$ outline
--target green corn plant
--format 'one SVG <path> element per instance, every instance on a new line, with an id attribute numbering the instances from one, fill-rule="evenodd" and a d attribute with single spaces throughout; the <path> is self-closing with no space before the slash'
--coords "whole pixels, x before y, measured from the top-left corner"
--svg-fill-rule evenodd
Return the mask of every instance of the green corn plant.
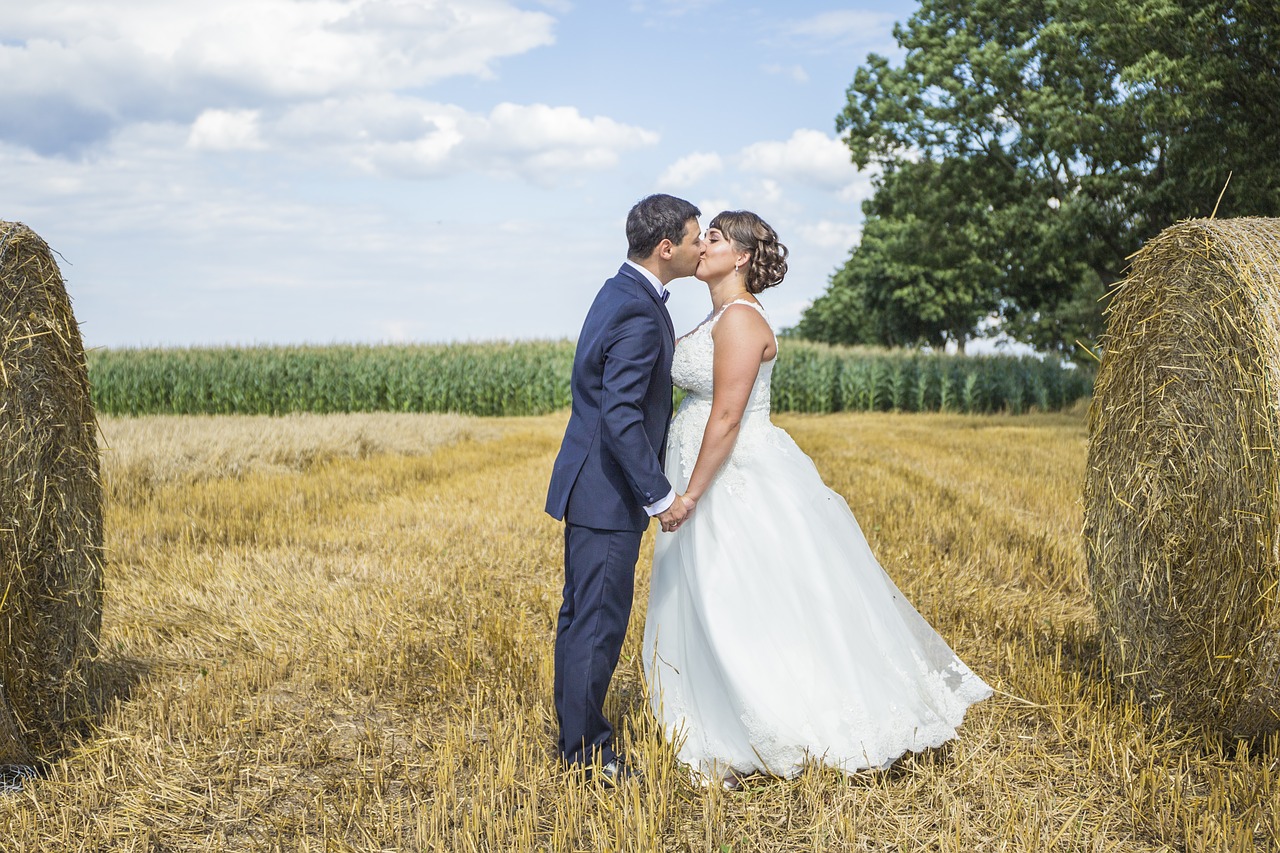
<path id="1" fill-rule="evenodd" d="M 533 415 L 564 409 L 571 403 L 570 376 L 575 346 L 570 340 L 439 345 L 358 345 L 92 350 L 86 353 L 96 406 L 107 414 L 282 414 L 290 412 L 449 412 L 493 416 Z M 963 357 L 858 347 L 836 347 L 784 339 L 773 376 L 774 410 L 822 413 L 845 410 L 954 411 L 975 412 L 1062 408 L 1091 393 L 1093 371 L 1065 367 L 1057 360 L 1007 356 Z"/>

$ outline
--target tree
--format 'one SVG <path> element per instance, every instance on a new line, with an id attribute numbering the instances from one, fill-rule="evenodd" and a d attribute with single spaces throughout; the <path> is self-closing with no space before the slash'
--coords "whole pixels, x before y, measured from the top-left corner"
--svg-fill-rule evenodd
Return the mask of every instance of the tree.
<path id="1" fill-rule="evenodd" d="M 1234 2 L 1190 0 L 1143 0 L 1135 4 L 1135 21 L 1094 0 L 1100 42 L 1115 55 L 1143 126 L 1157 130 L 1150 137 L 1158 143 L 1149 182 L 1148 210 L 1166 217 L 1185 208 L 1189 199 L 1205 203 L 1220 193 L 1227 174 L 1232 174 L 1230 188 L 1223 196 L 1218 216 L 1275 215 L 1280 209 L 1280 167 L 1274 153 L 1280 141 L 1280 72 L 1276 63 L 1280 44 L 1280 6 L 1272 0 Z"/>
<path id="2" fill-rule="evenodd" d="M 836 127 L 846 133 L 853 161 L 861 168 L 876 165 L 884 174 L 870 203 L 864 240 L 879 241 L 880 232 L 948 237 L 944 252 L 925 247 L 914 258 L 935 280 L 963 291 L 954 302 L 994 304 L 1008 333 L 1042 349 L 1074 354 L 1076 337 L 1093 340 L 1101 328 L 1098 298 L 1122 276 L 1129 256 L 1147 239 L 1182 218 L 1211 215 L 1230 176 L 1216 215 L 1280 215 L 1280 81 L 1274 58 L 1280 48 L 1280 13 L 1272 0 L 951 0 L 923 0 L 917 13 L 894 34 L 907 53 L 900 68 L 873 54 L 857 71 Z M 892 277 L 865 279 L 861 245 L 831 287 L 856 281 L 866 311 L 874 294 L 902 290 Z M 866 247 L 883 270 L 899 270 L 912 259 L 909 240 Z M 938 229 L 964 222 L 969 237 Z M 920 312 L 908 322 L 892 319 L 887 326 L 909 325 L 928 317 Z M 901 309 L 928 307 L 928 300 L 898 303 Z M 964 318 L 948 334 L 964 334 Z M 911 177 L 929 187 L 906 187 Z"/>
<path id="3" fill-rule="evenodd" d="M 861 242 L 844 267 L 835 274 L 828 292 L 806 312 L 797 330 L 799 336 L 836 343 L 863 343 L 895 346 L 925 344 L 940 347 L 952 339 L 962 348 L 981 321 L 996 308 L 989 282 L 999 273 L 985 257 L 992 236 L 980 226 L 989 200 L 980 174 L 987 165 L 979 161 L 936 163 L 925 161 L 897 166 L 882 178 L 877 193 L 863 205 L 865 221 Z"/>

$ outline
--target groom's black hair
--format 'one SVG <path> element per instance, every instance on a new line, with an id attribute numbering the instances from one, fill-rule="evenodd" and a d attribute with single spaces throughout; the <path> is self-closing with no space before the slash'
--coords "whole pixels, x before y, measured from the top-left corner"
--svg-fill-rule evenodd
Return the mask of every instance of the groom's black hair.
<path id="1" fill-rule="evenodd" d="M 700 210 L 688 201 L 666 194 L 655 194 L 642 199 L 633 206 L 627 217 L 626 230 L 628 241 L 628 259 L 643 260 L 649 257 L 665 238 L 678 245 L 683 241 L 687 220 L 700 216 Z"/>

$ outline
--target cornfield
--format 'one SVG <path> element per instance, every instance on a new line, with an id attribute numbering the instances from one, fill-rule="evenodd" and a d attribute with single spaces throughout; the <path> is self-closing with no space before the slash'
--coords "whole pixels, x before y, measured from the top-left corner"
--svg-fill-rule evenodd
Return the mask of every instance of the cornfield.
<path id="1" fill-rule="evenodd" d="M 1004 412 L 1020 415 L 1033 409 L 1044 412 L 1063 410 L 1091 393 L 1093 372 L 1064 366 L 1059 360 L 1007 355 L 961 356 L 905 350 L 892 350 L 858 347 L 835 347 L 800 341 L 784 341 L 773 381 L 773 406 L 776 411 L 823 413 L 849 411 L 948 412 L 970 414 Z"/>
<path id="2" fill-rule="evenodd" d="M 568 378 L 574 354 L 571 343 L 531 342 L 416 346 L 363 346 L 355 345 L 223 348 L 99 350 L 89 353 L 90 375 L 99 412 L 111 414 L 260 414 L 360 412 L 454 412 L 485 416 L 511 416 L 550 412 L 570 404 Z"/>
<path id="3" fill-rule="evenodd" d="M 487 416 L 539 415 L 565 408 L 571 403 L 569 378 L 575 349 L 570 341 L 480 343 L 476 344 L 99 350 L 89 353 L 90 375 L 99 412 L 118 415 L 171 414 L 254 414 L 379 412 L 454 413 Z M 799 412 L 876 411 L 983 413 L 1062 410 L 1091 392 L 1092 372 L 1066 368 L 1057 360 L 1004 356 L 961 357 L 917 352 L 834 347 L 784 339 L 773 386 L 774 410 Z"/>

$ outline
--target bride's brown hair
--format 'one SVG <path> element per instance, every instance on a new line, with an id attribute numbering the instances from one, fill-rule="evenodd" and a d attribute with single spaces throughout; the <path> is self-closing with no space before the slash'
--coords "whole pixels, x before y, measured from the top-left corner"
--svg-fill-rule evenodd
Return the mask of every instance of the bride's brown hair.
<path id="1" fill-rule="evenodd" d="M 727 237 L 741 250 L 751 254 L 745 269 L 745 285 L 748 292 L 755 294 L 781 283 L 787 271 L 787 247 L 779 241 L 775 230 L 757 215 L 749 211 L 723 211 L 711 220 L 708 228 L 718 230 Z"/>

